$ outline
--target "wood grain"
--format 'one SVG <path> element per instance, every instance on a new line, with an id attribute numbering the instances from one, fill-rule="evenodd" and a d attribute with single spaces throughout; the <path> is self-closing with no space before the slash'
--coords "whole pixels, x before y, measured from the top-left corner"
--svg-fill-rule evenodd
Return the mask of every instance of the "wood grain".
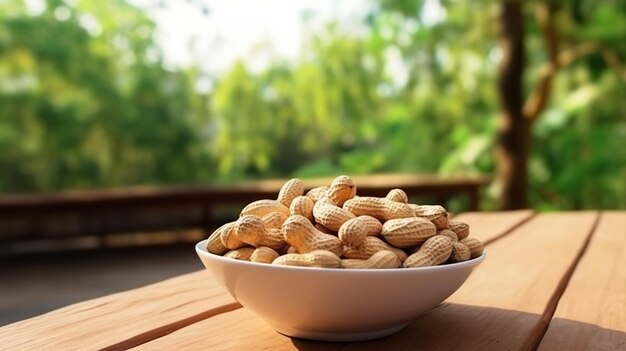
<path id="1" fill-rule="evenodd" d="M 142 343 L 216 314 L 238 308 L 239 304 L 219 287 L 208 272 L 203 270 L 137 289 L 75 304 L 40 316 L 11 324 L 0 329 L 0 345 L 6 350 L 80 350 L 101 349 L 114 346 L 118 349 L 125 349 L 129 346 Z"/>
<path id="2" fill-rule="evenodd" d="M 461 221 L 470 224 L 470 236 L 478 239 L 485 243 L 489 243 L 509 233 L 514 229 L 528 220 L 534 215 L 534 211 L 530 210 L 518 210 L 514 211 L 494 212 L 474 212 L 464 213 L 454 217 L 453 220 Z"/>
<path id="3" fill-rule="evenodd" d="M 626 214 L 615 212 L 602 213 L 601 220 L 593 236 L 587 251 L 579 263 L 559 303 L 551 322 L 539 348 L 541 350 L 626 350 Z"/>
<path id="4" fill-rule="evenodd" d="M 133 351 L 146 350 L 257 350 L 310 350 L 335 351 L 343 347 L 343 343 L 324 343 L 290 338 L 274 331 L 260 318 L 245 308 L 218 315 L 185 328 L 174 333 L 134 348 Z"/>

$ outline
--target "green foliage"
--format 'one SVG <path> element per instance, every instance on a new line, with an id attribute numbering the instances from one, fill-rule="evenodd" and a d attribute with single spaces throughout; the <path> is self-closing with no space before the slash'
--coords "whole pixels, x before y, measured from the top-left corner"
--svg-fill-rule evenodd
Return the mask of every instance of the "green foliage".
<path id="1" fill-rule="evenodd" d="M 579 58 L 560 72 L 553 86 L 551 103 L 546 111 L 538 120 L 534 127 L 530 165 L 530 199 L 536 208 L 549 210 L 570 209 L 626 208 L 626 128 L 626 71 L 616 72 L 615 67 L 610 67 L 598 51 Z M 566 2 L 556 18 L 565 50 L 571 50 L 579 45 L 593 43 L 609 49 L 623 62 L 626 57 L 626 43 L 623 39 L 626 20 L 626 7 L 623 2 L 615 1 L 592 2 L 588 1 L 577 1 L 570 5 Z M 530 70 L 530 76 L 538 72 L 541 60 L 545 59 L 538 50 L 528 52 L 529 60 L 534 64 Z M 530 39 L 538 42 L 539 32 L 529 32 Z"/>
<path id="2" fill-rule="evenodd" d="M 0 191 L 35 191 L 83 187 L 175 182 L 181 179 L 194 180 L 197 164 L 206 159 L 199 151 L 201 143 L 194 129 L 199 114 L 194 100 L 199 99 L 190 87 L 193 78 L 184 72 L 168 72 L 162 67 L 160 52 L 151 39 L 154 25 L 141 11 L 121 1 L 107 2 L 83 1 L 72 7 L 61 1 L 48 1 L 46 10 L 38 15 L 27 15 L 23 2 L 10 2 L 10 11 L 0 11 L 0 135 L 0 167 L 3 171 L 0 177 Z"/>
<path id="3" fill-rule="evenodd" d="M 235 181 L 239 179 L 284 176 L 310 177 L 342 173 L 419 172 L 447 175 L 492 174 L 496 171 L 494 152 L 499 111 L 496 79 L 499 57 L 497 17 L 500 3 L 491 1 L 440 1 L 444 16 L 434 17 L 430 6 L 437 1 L 374 1 L 358 29 L 348 28 L 338 19 L 306 38 L 306 50 L 293 62 L 276 61 L 260 72 L 253 72 L 242 59 L 218 77 L 209 96 L 198 93 L 193 87 L 200 74 L 197 67 L 171 72 L 162 67 L 161 53 L 153 41 L 154 23 L 139 10 L 123 1 L 48 1 L 45 13 L 28 15 L 23 1 L 11 0 L 0 4 L 0 192 L 37 191 L 68 188 L 124 185 Z M 541 209 L 626 208 L 626 92 L 624 80 L 597 52 L 579 58 L 558 72 L 549 106 L 533 127 L 529 192 L 534 207 Z M 626 61 L 626 5 L 620 1 L 551 1 L 558 9 L 556 20 L 564 51 L 590 41 L 611 49 L 622 62 Z M 537 2 L 526 3 L 527 91 L 533 90 L 547 57 L 543 39 L 532 8 Z M 490 188 L 484 206 L 494 208 L 494 192 Z M 468 205 L 460 201 L 457 211 Z"/>

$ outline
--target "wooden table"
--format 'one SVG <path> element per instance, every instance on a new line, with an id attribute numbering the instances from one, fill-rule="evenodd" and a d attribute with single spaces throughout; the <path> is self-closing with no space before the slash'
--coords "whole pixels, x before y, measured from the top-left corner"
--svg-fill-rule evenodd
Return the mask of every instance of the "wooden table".
<path id="1" fill-rule="evenodd" d="M 10 350 L 190 350 L 448 350 L 626 350 L 626 212 L 580 212 L 535 214 L 530 211 L 493 213 L 470 213 L 459 215 L 457 219 L 470 223 L 472 235 L 486 241 L 488 256 L 461 288 L 437 308 L 417 319 L 401 332 L 379 340 L 357 343 L 325 343 L 294 339 L 276 333 L 258 317 L 242 307 L 221 288 L 207 271 L 196 272 L 137 289 L 83 302 L 0 328 L 0 348 Z M 196 255 L 190 245 L 189 254 Z"/>

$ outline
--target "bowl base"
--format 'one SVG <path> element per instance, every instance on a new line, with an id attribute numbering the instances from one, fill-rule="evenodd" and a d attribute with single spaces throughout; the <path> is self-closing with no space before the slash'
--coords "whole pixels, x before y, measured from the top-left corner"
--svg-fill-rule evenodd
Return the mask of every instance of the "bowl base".
<path id="1" fill-rule="evenodd" d="M 351 342 L 371 340 L 388 336 L 397 333 L 410 323 L 403 323 L 389 328 L 364 332 L 331 333 L 323 332 L 318 332 L 294 329 L 295 328 L 272 326 L 275 330 L 282 334 L 290 337 L 320 341 L 335 342 Z"/>

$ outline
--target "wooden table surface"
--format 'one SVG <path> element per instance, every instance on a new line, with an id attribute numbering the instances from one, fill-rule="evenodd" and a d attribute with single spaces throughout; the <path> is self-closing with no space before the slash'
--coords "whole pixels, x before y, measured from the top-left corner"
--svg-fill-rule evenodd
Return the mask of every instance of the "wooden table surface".
<path id="1" fill-rule="evenodd" d="M 461 288 L 438 307 L 411 323 L 407 328 L 392 336 L 368 342 L 350 343 L 323 343 L 289 338 L 275 332 L 258 317 L 242 307 L 220 287 L 206 270 L 181 276 L 141 288 L 75 304 L 49 313 L 0 328 L 0 348 L 8 350 L 206 350 L 437 350 L 626 350 L 626 212 L 578 212 L 535 214 L 530 211 L 461 214 L 456 218 L 470 224 L 472 235 L 485 241 L 488 257 L 472 274 Z M 190 245 L 190 255 L 196 255 Z"/>

